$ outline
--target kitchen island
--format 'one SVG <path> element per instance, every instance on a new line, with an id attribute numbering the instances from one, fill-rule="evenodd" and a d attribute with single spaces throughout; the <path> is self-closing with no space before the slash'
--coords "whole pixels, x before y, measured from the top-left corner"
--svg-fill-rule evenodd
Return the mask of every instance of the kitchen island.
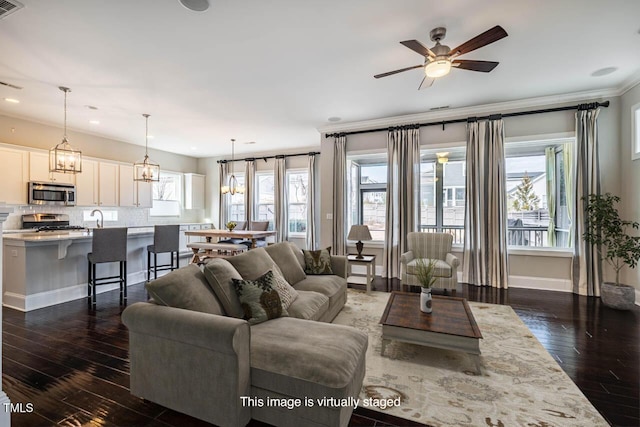
<path id="1" fill-rule="evenodd" d="M 38 233 L 32 232 L 3 234 L 3 305 L 22 311 L 29 311 L 81 298 L 87 298 L 87 253 L 91 252 L 92 240 L 91 230 L 85 231 L 67 231 Z M 128 249 L 127 276 L 128 284 L 140 283 L 146 279 L 146 246 L 153 243 L 153 227 L 128 228 Z M 99 275 L 117 275 L 118 263 L 98 264 Z M 98 294 L 118 288 L 118 284 L 109 284 L 96 287 Z"/>

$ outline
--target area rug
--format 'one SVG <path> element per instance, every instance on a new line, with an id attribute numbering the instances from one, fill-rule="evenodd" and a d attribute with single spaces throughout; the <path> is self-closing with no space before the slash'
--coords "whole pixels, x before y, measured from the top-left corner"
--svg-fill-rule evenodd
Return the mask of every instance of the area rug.
<path id="1" fill-rule="evenodd" d="M 366 374 L 359 401 L 376 402 L 372 399 L 396 399 L 399 405 L 383 409 L 373 406 L 368 408 L 433 426 L 608 426 L 608 424 L 553 359 L 509 306 L 469 302 L 471 309 L 483 336 L 480 342 L 482 373 L 478 375 L 472 358 L 464 353 L 431 348 L 394 341 L 386 345 L 385 356 L 380 356 L 382 328 L 379 322 L 390 294 L 382 292 L 366 292 L 349 289 L 347 305 L 332 323 L 353 326 L 367 333 L 369 340 L 366 362 Z"/>

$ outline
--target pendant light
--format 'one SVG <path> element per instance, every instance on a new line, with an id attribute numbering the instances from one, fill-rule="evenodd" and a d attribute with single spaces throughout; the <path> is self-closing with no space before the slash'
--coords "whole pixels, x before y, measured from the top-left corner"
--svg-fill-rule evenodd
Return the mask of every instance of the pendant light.
<path id="1" fill-rule="evenodd" d="M 235 139 L 231 139 L 232 145 L 232 157 L 231 161 L 232 165 L 232 173 L 228 180 L 228 185 L 221 186 L 221 194 L 229 194 L 233 195 L 237 193 L 238 194 L 244 194 L 245 190 L 243 186 L 239 186 L 237 179 L 233 173 L 234 163 L 234 155 Z"/>
<path id="2" fill-rule="evenodd" d="M 145 119 L 146 126 L 145 129 L 145 155 L 143 160 L 134 163 L 134 181 L 151 182 L 159 182 L 160 168 L 158 164 L 149 159 L 148 152 L 148 122 L 149 114 L 142 114 Z"/>
<path id="3" fill-rule="evenodd" d="M 69 88 L 60 86 L 59 89 L 64 92 L 64 135 L 61 143 L 58 144 L 49 150 L 49 171 L 51 172 L 76 174 L 82 172 L 82 158 L 81 151 L 75 148 L 69 144 L 67 136 L 67 93 L 72 91 Z"/>

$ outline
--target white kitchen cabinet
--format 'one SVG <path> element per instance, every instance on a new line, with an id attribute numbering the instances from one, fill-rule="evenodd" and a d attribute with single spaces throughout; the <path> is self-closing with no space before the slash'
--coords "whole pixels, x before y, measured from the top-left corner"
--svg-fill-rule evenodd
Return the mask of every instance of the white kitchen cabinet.
<path id="1" fill-rule="evenodd" d="M 93 160 L 83 159 L 82 173 L 76 175 L 77 203 L 78 206 L 105 206 L 107 207 L 118 206 L 118 197 L 119 193 L 118 182 L 118 163 L 100 162 Z"/>
<path id="2" fill-rule="evenodd" d="M 203 175 L 191 173 L 184 173 L 185 181 L 185 209 L 204 209 L 205 205 L 205 176 Z"/>
<path id="3" fill-rule="evenodd" d="M 0 183 L 2 183 L 0 187 L 0 202 L 5 202 L 9 204 L 27 204 L 27 189 L 29 177 L 28 172 L 28 152 L 23 150 L 16 150 L 0 147 Z"/>
<path id="4" fill-rule="evenodd" d="M 128 207 L 137 207 L 150 208 L 152 205 L 152 183 L 144 182 L 134 181 L 134 170 L 133 166 L 125 165 L 119 165 L 119 206 Z"/>
<path id="5" fill-rule="evenodd" d="M 49 171 L 49 152 L 29 152 L 29 181 L 51 182 L 71 184 L 75 184 L 75 174 L 54 173 Z"/>

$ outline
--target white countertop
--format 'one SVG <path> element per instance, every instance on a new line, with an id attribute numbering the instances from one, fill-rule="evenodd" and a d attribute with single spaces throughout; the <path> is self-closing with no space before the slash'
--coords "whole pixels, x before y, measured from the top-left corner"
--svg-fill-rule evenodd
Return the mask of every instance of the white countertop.
<path id="1" fill-rule="evenodd" d="M 3 235 L 3 239 L 6 241 L 44 242 L 51 241 L 74 240 L 88 240 L 92 239 L 92 232 L 90 229 L 85 231 L 65 231 L 43 232 L 26 232 L 8 233 Z M 132 237 L 147 235 L 153 235 L 154 231 L 154 227 L 136 227 L 128 229 L 128 235 Z"/>

